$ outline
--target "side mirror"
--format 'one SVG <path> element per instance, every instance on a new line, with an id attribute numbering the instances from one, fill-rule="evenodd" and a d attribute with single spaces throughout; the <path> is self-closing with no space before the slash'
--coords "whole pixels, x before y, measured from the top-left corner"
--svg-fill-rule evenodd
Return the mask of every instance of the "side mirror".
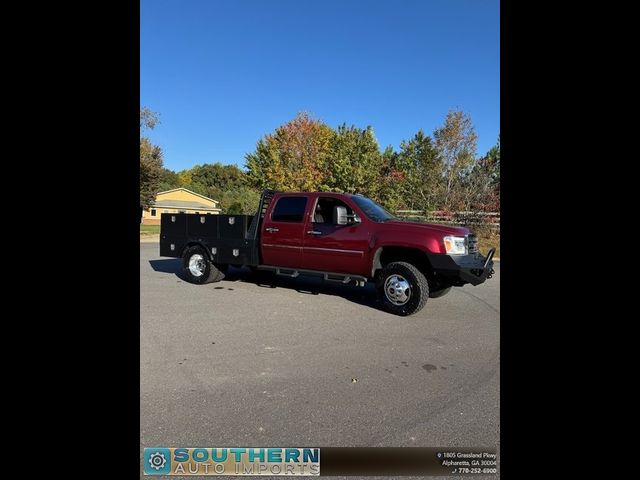
<path id="1" fill-rule="evenodd" d="M 346 207 L 340 206 L 334 206 L 334 217 L 337 225 L 346 225 L 350 224 L 361 223 L 361 218 L 357 215 L 353 214 L 348 216 Z"/>
<path id="2" fill-rule="evenodd" d="M 337 225 L 346 225 L 348 224 L 348 220 L 347 211 L 346 207 L 340 206 L 335 206 L 334 209 L 334 215 L 335 221 Z"/>

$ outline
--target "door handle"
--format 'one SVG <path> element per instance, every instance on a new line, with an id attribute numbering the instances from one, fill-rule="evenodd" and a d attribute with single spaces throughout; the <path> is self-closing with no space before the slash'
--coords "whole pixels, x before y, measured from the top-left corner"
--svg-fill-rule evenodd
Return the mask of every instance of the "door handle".
<path id="1" fill-rule="evenodd" d="M 266 228 L 265 229 L 265 230 L 271 233 L 276 232 L 280 231 L 279 230 L 278 228 L 272 227 L 268 227 Z"/>
<path id="2" fill-rule="evenodd" d="M 323 232 L 312 230 L 308 231 L 307 230 L 307 234 L 314 235 L 321 235 L 322 233 Z"/>

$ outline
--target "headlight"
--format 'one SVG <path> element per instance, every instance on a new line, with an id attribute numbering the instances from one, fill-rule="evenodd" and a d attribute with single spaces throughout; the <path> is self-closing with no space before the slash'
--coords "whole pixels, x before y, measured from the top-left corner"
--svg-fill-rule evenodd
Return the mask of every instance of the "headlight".
<path id="1" fill-rule="evenodd" d="M 462 255 L 467 254 L 467 249 L 465 243 L 465 237 L 447 236 L 443 238 L 444 242 L 445 248 L 448 254 L 460 254 Z"/>

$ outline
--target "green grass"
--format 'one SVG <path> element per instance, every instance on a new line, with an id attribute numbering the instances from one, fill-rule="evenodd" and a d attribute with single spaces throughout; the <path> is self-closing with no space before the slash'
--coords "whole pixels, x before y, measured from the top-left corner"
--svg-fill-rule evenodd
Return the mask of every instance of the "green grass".
<path id="1" fill-rule="evenodd" d="M 147 225 L 141 224 L 140 227 L 140 235 L 142 236 L 155 235 L 160 233 L 160 225 Z"/>

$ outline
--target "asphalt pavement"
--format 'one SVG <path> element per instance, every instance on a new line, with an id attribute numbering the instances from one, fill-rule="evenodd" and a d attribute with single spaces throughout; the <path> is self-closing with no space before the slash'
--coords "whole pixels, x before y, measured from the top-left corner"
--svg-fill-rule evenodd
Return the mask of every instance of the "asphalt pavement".
<path id="1" fill-rule="evenodd" d="M 371 284 L 364 288 L 322 283 L 320 279 L 266 277 L 258 281 L 247 269 L 231 269 L 225 281 L 201 286 L 191 285 L 180 277 L 181 260 L 159 257 L 156 243 L 140 244 L 140 446 L 194 447 L 441 446 L 499 447 L 500 263 L 496 263 L 494 277 L 480 286 L 455 288 L 443 298 L 429 299 L 424 309 L 412 317 L 398 317 L 380 310 Z"/>

